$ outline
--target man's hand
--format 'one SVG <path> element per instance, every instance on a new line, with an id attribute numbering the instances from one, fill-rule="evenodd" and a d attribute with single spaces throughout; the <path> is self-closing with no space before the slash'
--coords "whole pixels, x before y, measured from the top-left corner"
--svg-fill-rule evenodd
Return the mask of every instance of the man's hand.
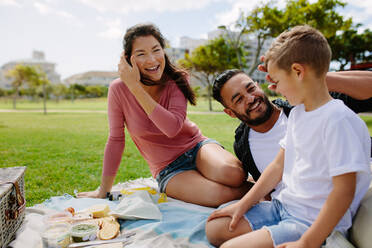
<path id="1" fill-rule="evenodd" d="M 269 74 L 266 74 L 265 79 L 271 84 L 267 87 L 271 90 L 274 91 L 276 90 L 276 82 L 273 80 L 272 79 Z M 267 69 L 264 64 L 260 64 L 259 66 L 258 64 L 258 70 L 263 72 L 267 73 Z M 261 56 L 260 59 L 261 62 L 264 62 L 265 58 L 264 56 Z"/>

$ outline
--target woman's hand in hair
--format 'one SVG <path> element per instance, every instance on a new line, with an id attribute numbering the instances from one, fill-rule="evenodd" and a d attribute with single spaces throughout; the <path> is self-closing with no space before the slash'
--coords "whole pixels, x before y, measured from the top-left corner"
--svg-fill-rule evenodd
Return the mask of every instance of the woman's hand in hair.
<path id="1" fill-rule="evenodd" d="M 131 56 L 130 59 L 132 66 L 127 62 L 125 54 L 123 52 L 120 59 L 120 63 L 118 65 L 118 70 L 120 78 L 128 87 L 129 88 L 139 84 L 140 80 L 140 73 L 134 58 L 134 56 Z"/>

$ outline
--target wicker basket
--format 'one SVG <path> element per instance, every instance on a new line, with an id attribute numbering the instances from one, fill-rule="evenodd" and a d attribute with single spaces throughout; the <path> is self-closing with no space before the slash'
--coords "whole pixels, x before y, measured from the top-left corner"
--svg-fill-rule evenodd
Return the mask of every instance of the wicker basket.
<path id="1" fill-rule="evenodd" d="M 26 167 L 10 167 L 6 168 L 0 168 L 0 248 L 6 248 L 9 243 L 14 239 L 16 232 L 22 223 L 25 215 L 24 211 L 25 207 L 24 188 L 24 174 Z"/>

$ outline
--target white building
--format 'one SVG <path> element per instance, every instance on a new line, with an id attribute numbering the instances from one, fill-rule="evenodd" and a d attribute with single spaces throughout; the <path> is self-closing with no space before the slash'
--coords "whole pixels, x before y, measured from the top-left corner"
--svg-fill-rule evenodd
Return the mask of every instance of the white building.
<path id="1" fill-rule="evenodd" d="M 196 39 L 185 36 L 181 36 L 183 37 L 180 37 L 180 47 L 186 49 L 191 53 L 194 49 L 202 45 L 205 45 L 208 40 L 206 39 Z"/>
<path id="2" fill-rule="evenodd" d="M 178 60 L 183 59 L 185 58 L 185 54 L 189 52 L 189 50 L 185 48 L 178 48 L 168 47 L 164 49 L 166 50 L 165 51 L 168 56 L 168 57 L 172 63 L 176 65 Z"/>
<path id="3" fill-rule="evenodd" d="M 43 52 L 41 51 L 33 51 L 32 56 L 32 58 L 24 59 L 22 59 L 11 61 L 3 65 L 0 69 L 0 88 L 5 88 L 10 89 L 12 80 L 11 78 L 7 78 L 6 75 L 7 71 L 8 71 L 14 68 L 17 64 L 21 64 L 25 65 L 38 67 L 42 69 L 46 74 L 49 81 L 54 84 L 57 84 L 61 82 L 60 77 L 60 76 L 55 70 L 55 63 L 49 62 L 45 60 L 45 56 Z"/>
<path id="4" fill-rule="evenodd" d="M 66 85 L 77 84 L 86 86 L 97 85 L 109 86 L 110 83 L 115 79 L 119 77 L 119 75 L 117 71 L 89 71 L 87 72 L 81 73 L 73 75 L 65 79 L 64 82 Z"/>

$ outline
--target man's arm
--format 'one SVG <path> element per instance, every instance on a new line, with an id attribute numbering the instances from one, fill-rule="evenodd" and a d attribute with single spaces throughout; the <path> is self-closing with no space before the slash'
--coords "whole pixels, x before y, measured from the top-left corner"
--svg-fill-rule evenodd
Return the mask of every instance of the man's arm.
<path id="1" fill-rule="evenodd" d="M 372 97 L 372 72 L 368 71 L 342 71 L 338 72 L 327 72 L 326 80 L 329 91 L 333 91 L 345 94 L 358 100 L 364 100 Z"/>
<path id="2" fill-rule="evenodd" d="M 316 219 L 309 229 L 305 232 L 299 240 L 295 242 L 283 244 L 277 247 L 279 248 L 300 247 L 320 247 L 324 241 L 327 237 L 332 231 L 344 215 L 349 207 L 353 200 L 356 186 L 356 173 L 354 172 L 333 177 L 333 188 Z"/>
<path id="3" fill-rule="evenodd" d="M 368 99 L 372 97 L 372 72 L 368 71 L 346 71 L 332 72 L 328 72 L 326 76 L 326 81 L 329 91 L 332 91 L 345 94 L 357 100 L 364 100 Z M 269 85 L 269 89 L 273 91 L 276 89 L 275 83 L 267 73 L 266 80 L 272 85 Z M 258 65 L 258 70 L 263 72 L 267 72 L 267 69 L 264 64 Z M 261 56 L 261 61 L 264 62 L 264 56 Z"/>

